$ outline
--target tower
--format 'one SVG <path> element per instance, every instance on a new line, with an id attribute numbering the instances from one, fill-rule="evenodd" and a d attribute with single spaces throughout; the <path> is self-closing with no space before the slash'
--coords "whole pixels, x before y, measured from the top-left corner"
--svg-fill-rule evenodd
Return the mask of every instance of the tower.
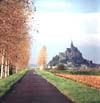
<path id="1" fill-rule="evenodd" d="M 73 48 L 74 47 L 73 42 L 71 39 L 71 48 Z"/>

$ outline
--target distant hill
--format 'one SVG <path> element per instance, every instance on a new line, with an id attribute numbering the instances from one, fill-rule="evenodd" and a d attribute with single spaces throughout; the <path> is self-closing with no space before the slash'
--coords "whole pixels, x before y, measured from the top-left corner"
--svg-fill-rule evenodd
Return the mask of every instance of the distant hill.
<path id="1" fill-rule="evenodd" d="M 55 66 L 59 64 L 64 64 L 69 65 L 70 64 L 76 67 L 78 67 L 82 65 L 85 65 L 89 67 L 96 67 L 100 66 L 100 65 L 93 63 L 92 60 L 88 60 L 84 58 L 83 58 L 82 54 L 78 49 L 78 48 L 74 46 L 73 42 L 71 42 L 71 44 L 70 48 L 68 48 L 64 51 L 66 52 L 62 52 L 57 55 L 54 57 L 52 59 L 48 64 L 50 66 Z"/>

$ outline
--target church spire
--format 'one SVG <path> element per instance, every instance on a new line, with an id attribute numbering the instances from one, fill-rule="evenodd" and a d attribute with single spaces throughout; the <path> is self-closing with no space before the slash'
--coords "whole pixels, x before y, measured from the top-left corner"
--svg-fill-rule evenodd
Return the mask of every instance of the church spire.
<path id="1" fill-rule="evenodd" d="M 73 48 L 74 47 L 73 42 L 71 39 L 71 48 Z"/>

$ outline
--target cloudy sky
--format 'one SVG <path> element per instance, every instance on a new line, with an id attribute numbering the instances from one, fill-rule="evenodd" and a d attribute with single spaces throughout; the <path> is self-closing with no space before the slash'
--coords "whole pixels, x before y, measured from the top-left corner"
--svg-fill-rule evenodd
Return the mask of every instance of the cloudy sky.
<path id="1" fill-rule="evenodd" d="M 70 47 L 71 40 L 72 40 L 74 44 L 82 53 L 84 58 L 91 60 L 96 63 L 100 63 L 100 54 L 99 56 L 100 50 L 100 1 L 98 0 L 37 0 L 35 5 L 36 5 L 37 10 L 35 14 L 35 22 L 36 28 L 40 29 L 39 30 L 39 33 L 33 33 L 33 35 L 36 40 L 37 41 L 34 41 L 31 48 L 31 58 L 30 63 L 36 63 L 36 58 L 38 54 L 39 49 L 45 45 L 47 48 L 47 61 L 51 60 L 53 56 L 54 56 L 60 52 L 64 52 L 66 49 L 66 48 Z"/>

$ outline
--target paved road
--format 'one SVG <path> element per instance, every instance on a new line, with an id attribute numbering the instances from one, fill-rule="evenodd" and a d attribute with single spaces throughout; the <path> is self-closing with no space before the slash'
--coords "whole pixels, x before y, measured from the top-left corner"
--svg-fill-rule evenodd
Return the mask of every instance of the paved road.
<path id="1" fill-rule="evenodd" d="M 28 71 L 30 72 L 27 72 L 25 76 L 21 79 L 21 81 L 17 83 L 9 93 L 3 98 L 2 99 L 0 102 L 1 103 L 73 103 L 73 102 L 63 95 L 53 86 L 45 80 L 40 76 L 37 74 L 33 73 L 33 71 Z"/>

